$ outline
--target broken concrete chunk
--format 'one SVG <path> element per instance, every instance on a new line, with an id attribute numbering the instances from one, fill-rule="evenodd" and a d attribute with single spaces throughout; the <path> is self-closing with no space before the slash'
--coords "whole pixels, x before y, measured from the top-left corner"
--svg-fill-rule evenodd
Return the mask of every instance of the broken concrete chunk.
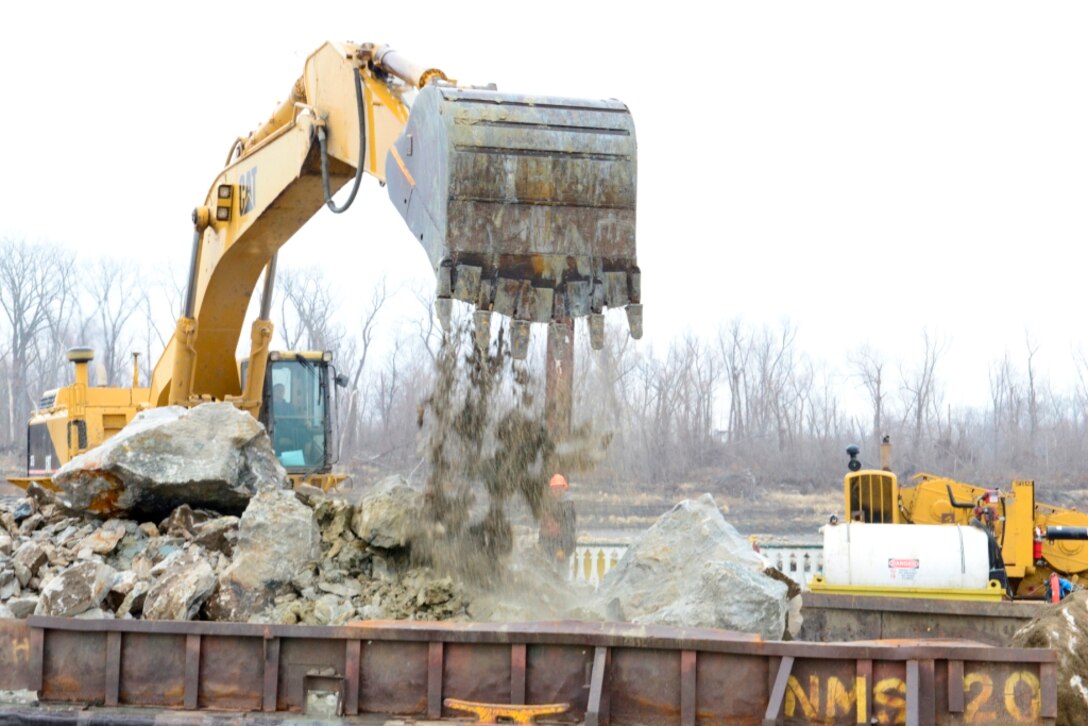
<path id="1" fill-rule="evenodd" d="M 278 462 L 263 427 L 252 416 L 229 403 L 207 403 L 188 409 L 174 406 L 149 409 L 138 414 L 124 429 L 101 445 L 68 461 L 54 476 L 53 481 L 61 490 L 57 500 L 70 510 L 110 516 L 129 511 L 166 514 L 179 505 L 201 506 L 224 512 L 240 511 L 258 490 L 283 488 L 288 482 L 284 468 Z"/>

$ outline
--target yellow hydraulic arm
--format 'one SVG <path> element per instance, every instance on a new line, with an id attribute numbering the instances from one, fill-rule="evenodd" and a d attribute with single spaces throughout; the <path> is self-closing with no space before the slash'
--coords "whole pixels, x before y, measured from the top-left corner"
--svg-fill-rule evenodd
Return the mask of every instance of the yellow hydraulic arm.
<path id="1" fill-rule="evenodd" d="M 185 307 L 150 383 L 150 405 L 191 404 L 204 400 L 230 400 L 256 414 L 272 330 L 268 317 L 277 250 L 324 205 L 336 209 L 329 196 L 352 181 L 351 203 L 363 172 L 387 183 L 390 197 L 435 265 L 439 316 L 448 317 L 450 300 L 459 299 L 475 305 L 478 332 L 486 333 L 492 311 L 511 317 L 514 351 L 524 354 L 530 322 L 554 322 L 589 315 L 594 342 L 600 342 L 604 307 L 626 307 L 633 336 L 641 336 L 640 276 L 634 253 L 635 139 L 629 112 L 618 102 L 525 97 L 484 89 L 459 89 L 438 69 L 417 66 L 388 48 L 371 44 L 326 43 L 309 57 L 288 98 L 259 130 L 235 143 L 226 167 L 217 176 L 204 203 L 193 211 L 194 235 Z M 234 355 L 251 297 L 263 270 L 265 278 L 260 315 L 252 327 L 246 391 L 242 390 Z"/>

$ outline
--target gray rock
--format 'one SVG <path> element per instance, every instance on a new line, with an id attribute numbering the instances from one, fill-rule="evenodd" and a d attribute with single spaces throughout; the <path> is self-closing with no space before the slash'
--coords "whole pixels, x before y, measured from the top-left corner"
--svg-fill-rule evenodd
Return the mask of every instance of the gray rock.
<path id="1" fill-rule="evenodd" d="M 37 511 L 34 501 L 28 498 L 24 498 L 15 501 L 11 508 L 12 514 L 16 522 L 20 522 L 29 517 Z"/>
<path id="2" fill-rule="evenodd" d="M 15 619 L 16 616 L 14 614 L 5 604 L 0 603 L 0 620 L 8 620 Z"/>
<path id="3" fill-rule="evenodd" d="M 34 613 L 40 598 L 36 596 L 25 596 L 10 599 L 5 604 L 12 613 L 14 618 L 23 619 Z"/>
<path id="4" fill-rule="evenodd" d="M 349 598 L 363 594 L 363 587 L 358 581 L 352 580 L 345 580 L 341 583 L 319 582 L 317 588 L 323 592 L 333 594 L 343 598 Z"/>
<path id="5" fill-rule="evenodd" d="M 15 572 L 21 586 L 25 587 L 31 579 L 48 560 L 48 555 L 45 549 L 39 543 L 32 541 L 27 541 L 18 548 L 12 559 Z"/>
<path id="6" fill-rule="evenodd" d="M 322 540 L 325 545 L 332 545 L 343 539 L 355 540 L 355 536 L 351 531 L 351 525 L 354 513 L 354 509 L 350 503 L 340 499 L 324 498 L 311 505 L 320 528 Z"/>
<path id="7" fill-rule="evenodd" d="M 193 542 L 203 547 L 207 550 L 221 553 L 229 558 L 232 556 L 238 535 L 239 518 L 234 516 L 220 517 L 195 525 L 193 536 Z"/>
<path id="8" fill-rule="evenodd" d="M 52 477 L 61 491 L 57 500 L 69 510 L 107 515 L 131 511 L 165 514 L 183 503 L 225 511 L 240 511 L 257 491 L 288 486 L 287 474 L 277 460 L 263 427 L 250 415 L 228 403 L 206 403 L 190 409 L 175 406 L 156 408 L 139 413 L 123 430 L 95 449 L 73 458 Z"/>
<path id="9" fill-rule="evenodd" d="M 113 584 L 104 601 L 111 611 L 117 612 L 128 595 L 135 588 L 136 584 L 139 580 L 134 572 L 130 570 L 125 570 L 118 573 Z"/>
<path id="10" fill-rule="evenodd" d="M 781 638 L 785 628 L 787 605 L 787 586 L 761 574 L 762 562 L 747 539 L 725 521 L 710 495 L 706 494 L 696 500 L 685 500 L 664 515 L 640 538 L 632 544 L 616 566 L 606 575 L 599 594 L 602 601 L 618 608 L 624 618 L 635 622 L 668 624 L 692 627 L 713 627 L 758 633 L 769 639 Z"/>
<path id="11" fill-rule="evenodd" d="M 27 497 L 35 501 L 40 506 L 51 505 L 55 503 L 55 493 L 46 489 L 40 485 L 32 482 L 28 486 L 26 490 Z"/>
<path id="12" fill-rule="evenodd" d="M 319 597 L 314 603 L 311 617 L 314 624 L 327 625 L 342 625 L 352 619 L 355 614 L 355 607 L 349 602 L 342 601 L 335 595 L 327 594 Z"/>
<path id="13" fill-rule="evenodd" d="M 14 516 L 9 511 L 0 511 L 0 525 L 10 536 L 14 537 L 18 536 L 19 532 L 18 526 L 15 521 Z"/>
<path id="14" fill-rule="evenodd" d="M 90 561 L 76 564 L 61 572 L 44 584 L 35 614 L 55 616 L 71 616 L 97 607 L 105 597 L 113 583 L 116 573 L 112 568 L 102 563 Z"/>
<path id="15" fill-rule="evenodd" d="M 234 560 L 220 576 L 218 594 L 208 602 L 208 611 L 215 620 L 246 621 L 266 608 L 283 587 L 288 585 L 298 571 L 320 557 L 320 537 L 313 511 L 302 503 L 289 491 L 263 491 L 254 497 L 240 519 Z"/>
<path id="16" fill-rule="evenodd" d="M 216 579 L 211 566 L 198 547 L 183 551 L 179 551 L 168 557 L 152 570 L 152 575 L 157 577 L 146 594 L 142 609 L 143 617 L 150 620 L 191 620 L 215 587 Z"/>
<path id="17" fill-rule="evenodd" d="M 0 534 L 0 556 L 10 556 L 14 550 L 14 543 L 11 537 L 6 534 Z"/>
<path id="18" fill-rule="evenodd" d="M 95 620 L 115 619 L 115 615 L 112 611 L 99 608 L 92 608 L 74 616 L 74 619 Z"/>
<path id="19" fill-rule="evenodd" d="M 0 601 L 6 601 L 19 595 L 22 591 L 22 586 L 13 568 L 0 570 Z"/>
<path id="20" fill-rule="evenodd" d="M 82 539 L 76 547 L 77 550 L 88 549 L 95 554 L 104 555 L 111 553 L 126 534 L 123 524 L 115 523 L 110 523 Z"/>
<path id="21" fill-rule="evenodd" d="M 130 617 L 141 614 L 151 584 L 147 582 L 141 580 L 136 582 L 132 590 L 125 596 L 120 605 L 116 608 L 115 613 L 118 618 Z"/>
<path id="22" fill-rule="evenodd" d="M 390 476 L 377 483 L 372 490 L 365 495 L 355 509 L 351 524 L 352 529 L 358 537 L 373 547 L 384 549 L 405 548 L 417 531 L 422 498 L 421 492 L 409 486 L 402 476 Z"/>
<path id="23" fill-rule="evenodd" d="M 29 536 L 42 525 L 45 521 L 44 517 L 38 513 L 34 513 L 23 520 L 18 526 L 18 533 L 23 536 Z"/>

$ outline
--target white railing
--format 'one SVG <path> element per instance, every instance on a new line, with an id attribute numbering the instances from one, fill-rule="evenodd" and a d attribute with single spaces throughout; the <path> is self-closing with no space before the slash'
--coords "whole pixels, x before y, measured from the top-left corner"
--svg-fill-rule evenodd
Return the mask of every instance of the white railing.
<path id="1" fill-rule="evenodd" d="M 628 548 L 628 543 L 610 542 L 600 543 L 579 543 L 570 562 L 570 573 L 571 579 L 592 584 L 595 588 L 599 586 L 607 572 L 615 566 Z"/>
<path id="2" fill-rule="evenodd" d="M 803 588 L 807 590 L 814 576 L 823 572 L 823 547 L 818 544 L 759 544 L 759 550 L 768 566 L 776 568 Z M 570 562 L 570 579 L 599 587 L 605 576 L 620 560 L 628 548 L 628 544 L 620 542 L 584 542 L 578 544 Z"/>
<path id="3" fill-rule="evenodd" d="M 814 576 L 823 573 L 824 564 L 822 544 L 759 544 L 760 552 L 769 566 L 777 569 L 806 590 L 808 589 Z"/>

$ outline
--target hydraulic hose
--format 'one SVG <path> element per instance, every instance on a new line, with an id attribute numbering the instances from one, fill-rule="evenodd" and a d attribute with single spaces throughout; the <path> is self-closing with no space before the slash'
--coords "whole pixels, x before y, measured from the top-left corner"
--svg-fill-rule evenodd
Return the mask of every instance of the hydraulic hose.
<path id="1" fill-rule="evenodd" d="M 329 183 L 327 141 L 324 127 L 318 127 L 318 137 L 320 148 L 321 168 L 324 197 L 326 206 L 334 213 L 338 214 L 347 210 L 352 204 L 360 187 L 364 169 L 366 150 L 365 110 L 363 100 L 362 86 L 359 72 L 356 68 L 354 72 L 354 82 L 357 107 L 359 131 L 359 156 L 352 190 L 348 198 L 342 206 L 337 207 L 332 199 Z"/>

